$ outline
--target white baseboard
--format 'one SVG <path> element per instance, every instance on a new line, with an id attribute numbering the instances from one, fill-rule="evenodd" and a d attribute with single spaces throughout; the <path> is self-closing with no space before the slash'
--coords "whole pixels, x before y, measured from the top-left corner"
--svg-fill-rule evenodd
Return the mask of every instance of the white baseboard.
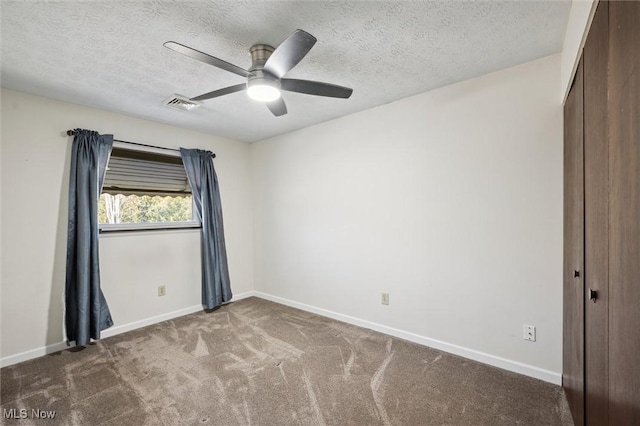
<path id="1" fill-rule="evenodd" d="M 44 346 L 12 355 L 7 356 L 0 359 L 0 367 L 5 367 L 25 361 L 43 356 L 52 353 L 60 351 L 68 348 L 66 342 L 59 342 L 50 345 Z"/>
<path id="2" fill-rule="evenodd" d="M 256 295 L 256 292 L 252 290 L 250 291 L 244 292 L 233 296 L 231 301 L 229 303 L 238 301 L 246 298 L 251 297 Z"/>
<path id="3" fill-rule="evenodd" d="M 373 330 L 429 347 L 460 356 L 486 364 L 521 374 L 558 385 L 562 385 L 562 375 L 559 373 L 478 351 L 405 331 L 320 308 L 261 292 L 255 291 L 254 296 L 261 298 L 344 322 Z"/>
<path id="4" fill-rule="evenodd" d="M 101 333 L 101 338 L 106 338 L 150 325 L 186 315 L 200 311 L 203 309 L 202 305 L 196 305 L 190 307 L 155 316 L 130 323 L 112 327 L 106 330 Z M 4 357 L 0 359 L 0 367 L 4 367 L 60 351 L 69 348 L 65 342 L 60 342 L 44 346 L 16 354 Z M 256 295 L 254 291 L 249 291 L 232 296 L 232 301 L 236 301 Z"/>
<path id="5" fill-rule="evenodd" d="M 202 305 L 195 305 L 190 307 L 155 316 L 130 323 L 117 326 L 111 327 L 101 332 L 101 339 L 110 337 L 157 323 L 179 317 L 200 311 L 203 309 Z"/>
<path id="6" fill-rule="evenodd" d="M 126 324 L 109 328 L 101 333 L 101 338 L 106 338 L 157 323 L 204 310 L 202 305 L 196 305 L 191 307 L 185 308 L 156 316 Z M 253 296 L 255 292 L 249 291 L 233 296 L 231 302 L 234 302 L 249 297 Z"/>

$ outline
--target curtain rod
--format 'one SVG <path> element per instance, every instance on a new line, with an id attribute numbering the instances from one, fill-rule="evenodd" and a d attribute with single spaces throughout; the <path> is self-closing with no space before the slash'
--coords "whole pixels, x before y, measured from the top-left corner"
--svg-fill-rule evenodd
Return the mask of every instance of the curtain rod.
<path id="1" fill-rule="evenodd" d="M 176 152 L 180 152 L 180 150 L 178 149 L 169 148 L 163 147 L 147 144 L 140 143 L 114 139 L 114 142 L 116 142 L 133 145 L 147 147 L 151 148 L 167 150 Z M 68 136 L 72 136 L 76 134 L 77 133 L 73 130 L 69 130 L 66 132 Z M 217 154 L 213 153 L 212 152 L 212 157 L 215 158 Z"/>

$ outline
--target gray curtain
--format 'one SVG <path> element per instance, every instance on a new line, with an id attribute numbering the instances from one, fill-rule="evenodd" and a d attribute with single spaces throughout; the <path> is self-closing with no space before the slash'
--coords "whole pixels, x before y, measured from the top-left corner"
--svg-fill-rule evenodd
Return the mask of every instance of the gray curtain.
<path id="1" fill-rule="evenodd" d="M 98 240 L 98 202 L 108 161 L 113 143 L 113 135 L 101 135 L 93 131 L 76 129 L 72 147 L 69 192 L 69 209 L 65 299 L 65 328 L 68 341 L 75 341 L 77 346 L 87 345 L 91 339 L 99 340 L 101 331 L 113 325 L 109 309 L 100 287 Z"/>
<path id="2" fill-rule="evenodd" d="M 232 297 L 228 269 L 224 235 L 222 211 L 217 178 L 214 168 L 212 152 L 195 149 L 187 149 L 181 148 L 182 159 L 192 191 L 198 216 L 202 224 L 201 243 L 202 269 L 202 304 L 207 309 L 212 309 L 222 303 L 230 301 Z"/>

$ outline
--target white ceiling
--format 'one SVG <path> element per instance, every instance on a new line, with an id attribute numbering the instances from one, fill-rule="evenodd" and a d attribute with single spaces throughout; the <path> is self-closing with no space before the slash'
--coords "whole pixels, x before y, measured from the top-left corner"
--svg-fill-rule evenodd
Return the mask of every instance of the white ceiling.
<path id="1" fill-rule="evenodd" d="M 243 141 L 252 142 L 308 126 L 561 51 L 571 0 L 543 1 L 161 1 L 1 1 L 2 57 L 2 86 L 8 88 L 166 123 Z M 257 43 L 270 44 L 275 47 L 298 27 L 312 34 L 319 40 L 309 53 L 287 77 L 322 81 L 352 87 L 355 91 L 349 100 L 318 97 L 284 92 L 289 114 L 275 118 L 265 106 L 249 99 L 245 93 L 236 93 L 208 101 L 200 108 L 190 112 L 174 110 L 161 105 L 162 100 L 175 93 L 193 97 L 212 90 L 244 82 L 241 77 L 201 63 L 163 47 L 165 41 L 176 41 L 248 69 L 250 65 L 249 47 Z"/>

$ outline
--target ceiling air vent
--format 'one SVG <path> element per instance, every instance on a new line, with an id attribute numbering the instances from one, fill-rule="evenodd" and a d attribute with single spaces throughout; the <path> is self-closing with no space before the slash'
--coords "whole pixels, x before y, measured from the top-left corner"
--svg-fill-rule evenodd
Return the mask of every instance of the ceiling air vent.
<path id="1" fill-rule="evenodd" d="M 163 101 L 163 105 L 176 109 L 186 111 L 190 111 L 201 106 L 201 102 L 193 101 L 186 97 L 178 94 L 174 94 L 168 98 Z"/>

